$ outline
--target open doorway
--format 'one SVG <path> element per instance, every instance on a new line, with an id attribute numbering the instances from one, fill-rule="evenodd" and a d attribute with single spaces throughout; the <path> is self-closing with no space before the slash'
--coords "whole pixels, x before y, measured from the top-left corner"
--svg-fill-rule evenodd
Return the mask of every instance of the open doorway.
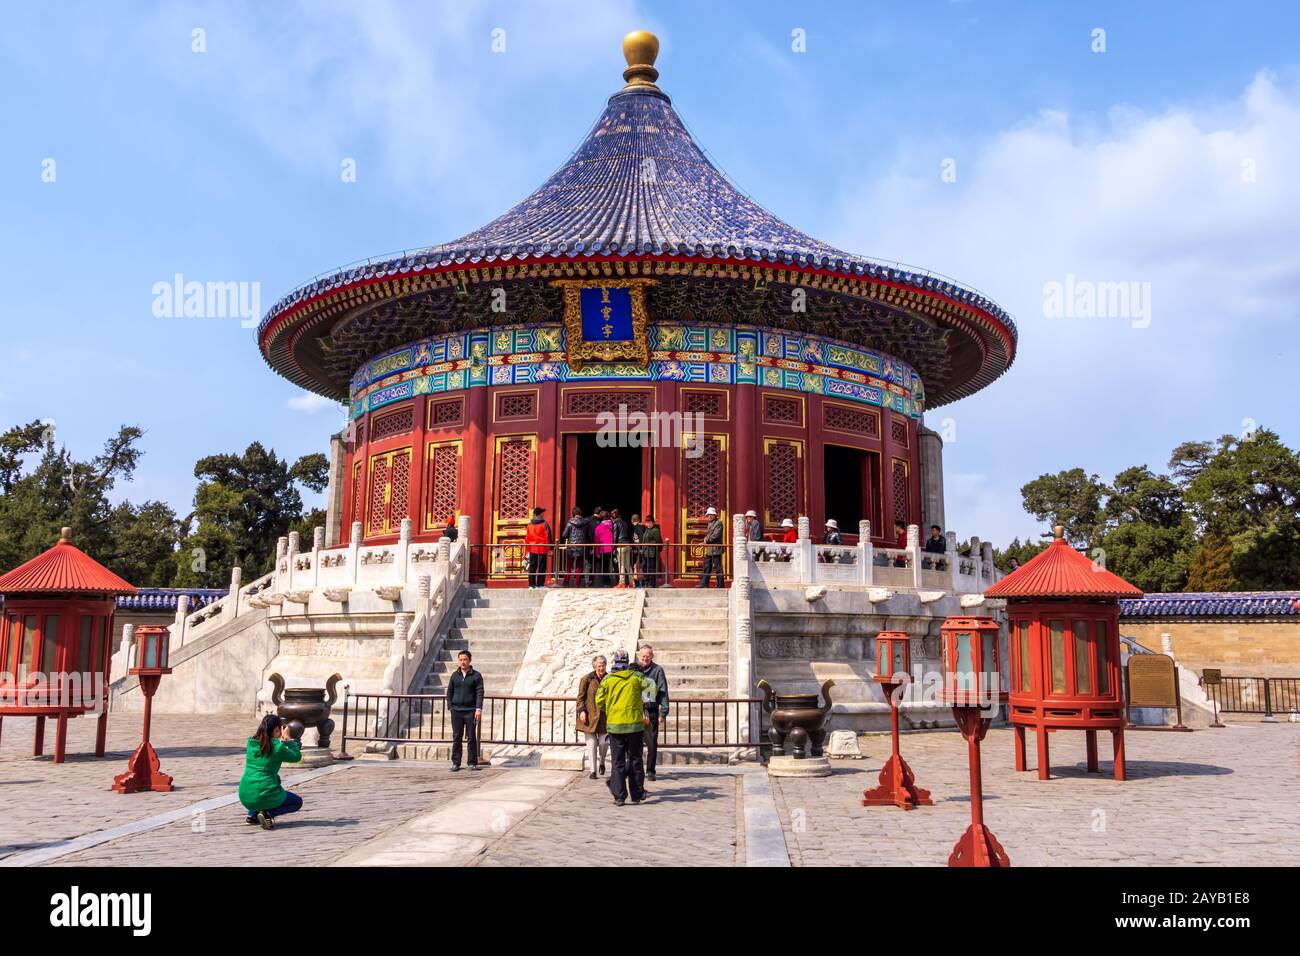
<path id="1" fill-rule="evenodd" d="M 633 447 L 600 447 L 595 434 L 573 434 L 565 437 L 565 459 L 566 465 L 564 514 L 560 517 L 561 525 L 576 504 L 585 515 L 591 515 L 597 505 L 608 510 L 617 508 L 624 519 L 629 521 L 633 514 L 643 514 L 643 507 L 648 505 L 649 449 Z"/>
<path id="2" fill-rule="evenodd" d="M 878 517 L 873 513 L 873 499 L 875 454 L 864 450 L 827 444 L 824 447 L 824 495 L 825 519 L 836 519 L 842 534 L 857 535 L 860 520 L 871 520 L 874 534 L 878 536 L 884 531 L 877 526 Z"/>

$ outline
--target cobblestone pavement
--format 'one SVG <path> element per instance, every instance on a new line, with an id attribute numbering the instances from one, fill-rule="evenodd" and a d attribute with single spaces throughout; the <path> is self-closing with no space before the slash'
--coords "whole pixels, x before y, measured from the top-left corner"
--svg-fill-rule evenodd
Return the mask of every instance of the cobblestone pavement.
<path id="1" fill-rule="evenodd" d="M 31 721 L 6 719 L 0 750 L 0 858 L 180 809 L 182 819 L 58 857 L 55 865 L 316 865 L 358 859 L 401 841 L 401 828 L 469 809 L 466 804 L 534 771 L 489 769 L 452 775 L 444 763 L 358 761 L 297 786 L 308 806 L 269 833 L 245 825 L 235 804 L 195 816 L 184 811 L 193 803 L 232 795 L 243 765 L 243 740 L 255 722 L 246 717 L 155 717 L 155 747 L 178 788 L 170 794 L 114 795 L 108 787 L 138 741 L 138 720 L 111 721 L 108 758 L 89 757 L 94 722 L 73 721 L 69 762 L 30 758 Z M 1109 778 L 1108 740 L 1102 739 L 1102 775 L 1085 775 L 1082 733 L 1053 734 L 1053 780 L 1037 781 L 1031 737 L 1028 773 L 1013 772 L 1011 731 L 994 728 L 984 742 L 985 818 L 1016 865 L 1199 864 L 1300 865 L 1300 813 L 1294 795 L 1300 782 L 1300 724 L 1237 721 L 1225 729 L 1189 733 L 1130 732 L 1126 735 L 1130 780 L 1119 784 Z M 651 797 L 644 805 L 615 808 L 603 782 L 576 775 L 470 860 L 478 866 L 597 865 L 607 861 L 608 834 L 624 830 L 640 836 L 633 854 L 619 853 L 618 864 L 742 866 L 746 861 L 742 776 L 723 768 L 669 766 L 650 787 Z M 909 812 L 860 806 L 861 790 L 874 785 L 888 748 L 888 737 L 863 737 L 864 761 L 837 761 L 831 778 L 773 778 L 770 785 L 794 865 L 941 865 L 969 822 L 967 751 L 957 732 L 905 734 L 902 751 L 936 805 Z"/>
<path id="2" fill-rule="evenodd" d="M 615 806 L 603 779 L 593 780 L 581 776 L 493 846 L 474 864 L 481 866 L 597 865 L 654 866 L 727 866 L 744 864 L 743 825 L 737 823 L 739 776 L 683 765 L 663 767 L 656 781 L 647 781 L 648 800 L 639 805 Z M 627 843 L 611 844 L 610 837 L 621 832 L 627 836 Z"/>
<path id="3" fill-rule="evenodd" d="M 1197 865 L 1294 866 L 1300 863 L 1300 725 L 1238 722 L 1225 729 L 1180 733 L 1131 731 L 1125 735 L 1128 781 L 1119 784 L 1110 777 L 1109 733 L 1099 739 L 1101 774 L 1086 774 L 1083 732 L 1051 734 L 1052 780 L 1038 781 L 1031 734 L 1028 743 L 1028 772 L 1017 774 L 1013 768 L 1013 736 L 1009 729 L 991 729 L 982 746 L 985 823 L 999 839 L 1014 865 Z M 862 738 L 867 758 L 850 768 L 839 762 L 832 778 L 773 780 L 793 865 L 945 865 L 950 850 L 970 822 L 967 746 L 955 731 L 903 735 L 901 749 L 920 787 L 930 789 L 936 805 L 909 811 L 860 805 L 861 790 L 875 785 L 889 745 L 887 736 Z"/>
<path id="4" fill-rule="evenodd" d="M 174 776 L 174 792 L 119 795 L 110 790 L 114 776 L 125 771 L 127 762 L 139 742 L 142 721 L 138 715 L 113 715 L 109 721 L 106 757 L 93 757 L 95 720 L 80 717 L 69 722 L 68 753 L 64 764 L 53 764 L 53 729 L 47 720 L 45 757 L 32 759 L 33 718 L 5 718 L 0 743 L 0 799 L 5 809 L 0 815 L 0 859 L 19 851 L 40 847 L 234 791 L 243 769 L 244 741 L 257 724 L 252 716 L 154 716 L 151 735 L 163 771 Z"/>

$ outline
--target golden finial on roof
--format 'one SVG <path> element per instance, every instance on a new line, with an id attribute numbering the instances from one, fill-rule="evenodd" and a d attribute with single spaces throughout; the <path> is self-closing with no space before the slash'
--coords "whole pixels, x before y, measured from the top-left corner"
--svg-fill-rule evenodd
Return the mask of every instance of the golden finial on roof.
<path id="1" fill-rule="evenodd" d="M 72 544 L 72 529 L 66 526 L 61 528 L 60 533 L 60 543 L 68 544 Z"/>
<path id="2" fill-rule="evenodd" d="M 1059 524 L 1054 526 L 1054 538 L 1058 540 L 1063 540 L 1064 526 Z"/>
<path id="3" fill-rule="evenodd" d="M 628 87 L 655 87 L 659 72 L 653 67 L 659 51 L 659 42 L 656 36 L 647 31 L 632 31 L 623 38 L 623 52 L 629 68 L 622 73 Z"/>

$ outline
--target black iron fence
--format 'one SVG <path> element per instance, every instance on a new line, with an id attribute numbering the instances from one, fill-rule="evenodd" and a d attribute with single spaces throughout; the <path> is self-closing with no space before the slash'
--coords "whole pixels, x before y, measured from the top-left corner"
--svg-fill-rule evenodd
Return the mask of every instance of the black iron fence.
<path id="1" fill-rule="evenodd" d="M 1287 713 L 1300 712 L 1300 677 L 1287 677 L 1279 678 L 1222 676 L 1219 683 L 1203 685 L 1207 695 L 1216 702 L 1219 713 L 1260 714 L 1271 718 L 1277 712 Z"/>
<path id="2" fill-rule="evenodd" d="M 342 751 L 346 755 L 349 742 L 404 744 L 449 744 L 453 741 L 451 712 L 443 695 L 351 694 L 345 690 L 342 712 Z M 659 721 L 658 747 L 669 749 L 762 749 L 768 746 L 761 698 L 679 698 L 672 700 L 667 719 Z M 572 696 L 529 696 L 497 695 L 485 696 L 478 731 L 481 746 L 574 747 L 584 744 L 584 736 L 576 727 L 577 700 Z"/>

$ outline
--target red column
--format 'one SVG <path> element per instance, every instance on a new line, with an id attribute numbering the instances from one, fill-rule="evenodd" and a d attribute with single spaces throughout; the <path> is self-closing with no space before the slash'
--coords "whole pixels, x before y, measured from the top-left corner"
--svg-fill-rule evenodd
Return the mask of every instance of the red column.
<path id="1" fill-rule="evenodd" d="M 758 473 L 765 463 L 763 454 L 757 438 L 757 389 L 755 385 L 743 384 L 735 387 L 734 447 L 731 451 L 729 466 L 735 476 L 734 487 L 736 491 L 735 500 L 730 503 L 730 511 L 742 513 L 752 508 L 762 516 L 765 503 L 760 499 L 762 485 Z M 730 527 L 729 516 L 723 515 L 724 522 Z"/>
<path id="2" fill-rule="evenodd" d="M 471 541 L 476 544 L 489 542 L 492 531 L 488 503 L 490 496 L 487 487 L 491 477 L 488 461 L 492 453 L 488 445 L 489 422 L 488 387 L 476 386 L 467 389 L 464 458 L 465 472 L 462 477 L 462 511 L 471 517 Z"/>

